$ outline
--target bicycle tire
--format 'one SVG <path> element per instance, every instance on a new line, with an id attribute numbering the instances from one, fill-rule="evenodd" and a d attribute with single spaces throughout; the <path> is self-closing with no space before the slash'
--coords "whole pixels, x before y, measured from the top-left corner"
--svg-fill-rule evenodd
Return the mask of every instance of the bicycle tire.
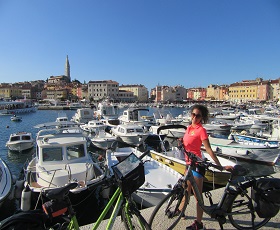
<path id="1" fill-rule="evenodd" d="M 150 226 L 149 225 L 142 215 L 140 213 L 129 211 L 129 219 L 128 221 L 126 213 L 125 208 L 123 205 L 121 212 L 121 216 L 124 223 L 126 229 L 129 230 L 138 230 L 136 229 L 143 230 L 151 230 Z M 132 226 L 132 228 L 129 227 Z"/>
<path id="2" fill-rule="evenodd" d="M 230 207 L 228 211 L 228 212 L 232 214 L 228 216 L 228 218 L 230 222 L 235 228 L 240 230 L 253 229 L 258 229 L 265 225 L 271 218 L 262 218 L 258 216 L 258 215 L 252 206 L 255 204 L 251 203 L 247 196 L 245 196 L 239 193 L 237 193 L 232 202 L 229 206 Z M 253 223 L 252 219 L 252 215 L 256 216 Z M 249 197 L 252 197 L 251 194 L 248 194 Z M 254 202 L 253 199 L 252 202 Z"/>
<path id="3" fill-rule="evenodd" d="M 181 188 L 177 188 L 168 193 L 155 208 L 149 220 L 149 224 L 152 230 L 153 229 L 172 229 L 176 226 L 183 215 L 186 209 L 188 201 L 188 195 L 186 190 L 182 187 Z M 181 211 L 178 215 L 174 215 L 179 209 L 179 207 L 184 196 L 185 200 L 183 207 Z"/>

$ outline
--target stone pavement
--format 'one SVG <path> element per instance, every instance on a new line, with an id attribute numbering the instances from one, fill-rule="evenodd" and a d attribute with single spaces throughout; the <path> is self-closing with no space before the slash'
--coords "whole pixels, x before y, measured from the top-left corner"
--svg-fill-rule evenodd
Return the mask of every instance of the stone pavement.
<path id="1" fill-rule="evenodd" d="M 195 218 L 196 212 L 196 206 L 194 197 L 191 197 L 190 203 L 187 208 L 186 211 L 187 219 L 181 219 L 177 225 L 174 229 L 179 230 L 185 229 L 187 225 L 188 226 L 192 224 Z M 218 222 L 214 219 L 212 219 L 204 213 L 203 222 L 207 230 L 215 230 L 220 229 Z M 274 217 L 263 227 L 260 229 L 280 229 L 280 212 L 278 212 L 278 214 Z M 219 201 L 223 193 L 224 189 L 225 188 L 221 188 L 211 191 L 213 202 L 216 203 Z M 141 213 L 146 220 L 148 220 L 154 208 L 155 207 L 153 207 L 141 210 Z M 119 216 L 114 224 L 113 229 L 124 229 L 124 224 L 120 221 L 120 217 Z M 226 225 L 225 223 L 224 225 L 224 229 L 228 230 L 235 229 L 227 219 Z M 87 225 L 83 226 L 79 229 L 85 230 L 89 230 L 92 228 L 92 224 Z M 106 229 L 107 220 L 104 220 L 101 225 L 98 229 Z M 280 173 L 277 173 L 272 175 L 276 178 L 280 178 Z M 207 205 L 207 201 L 204 196 L 205 205 L 206 203 Z M 155 229 L 158 230 L 164 230 L 164 228 L 162 229 Z"/>

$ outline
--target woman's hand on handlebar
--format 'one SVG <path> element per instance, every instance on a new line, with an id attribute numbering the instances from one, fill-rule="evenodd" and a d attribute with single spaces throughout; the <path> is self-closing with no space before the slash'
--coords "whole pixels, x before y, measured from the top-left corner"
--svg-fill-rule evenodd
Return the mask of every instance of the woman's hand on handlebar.
<path id="1" fill-rule="evenodd" d="M 222 167 L 224 168 L 224 170 L 231 172 L 233 171 L 234 167 L 229 165 L 230 166 L 226 166 Z"/>

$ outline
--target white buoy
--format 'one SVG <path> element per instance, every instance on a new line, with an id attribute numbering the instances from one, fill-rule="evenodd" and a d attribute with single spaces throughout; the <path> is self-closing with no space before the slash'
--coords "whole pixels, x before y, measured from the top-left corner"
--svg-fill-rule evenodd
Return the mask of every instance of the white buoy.
<path id="1" fill-rule="evenodd" d="M 21 209 L 22 211 L 26 211 L 30 210 L 31 202 L 31 191 L 28 185 L 23 189 L 21 197 Z"/>

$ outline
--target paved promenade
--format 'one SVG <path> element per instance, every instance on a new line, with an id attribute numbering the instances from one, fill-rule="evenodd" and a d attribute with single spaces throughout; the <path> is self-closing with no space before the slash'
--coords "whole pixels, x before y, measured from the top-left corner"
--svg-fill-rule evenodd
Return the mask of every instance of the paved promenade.
<path id="1" fill-rule="evenodd" d="M 175 229 L 181 230 L 192 224 L 195 218 L 196 212 L 196 206 L 194 197 L 192 197 L 190 203 L 188 206 L 186 211 L 187 219 L 182 219 L 178 224 Z M 220 229 L 218 222 L 214 219 L 212 219 L 206 214 L 204 214 L 203 222 L 206 228 L 207 229 L 216 230 Z M 280 212 L 278 212 L 278 214 L 274 217 L 263 227 L 260 229 L 280 229 Z M 213 202 L 216 203 L 218 202 L 223 193 L 224 188 L 222 188 L 211 191 L 212 195 Z M 153 207 L 141 210 L 141 212 L 145 219 L 148 220 L 154 208 Z M 124 227 L 123 223 L 121 223 L 120 219 L 118 216 L 117 220 L 114 225 L 113 229 L 124 229 Z M 224 229 L 228 230 L 235 229 L 230 223 L 227 219 L 227 224 L 224 224 Z M 92 227 L 91 223 L 90 225 L 83 226 L 79 229 L 86 230 L 90 230 Z M 99 229 L 106 229 L 106 226 L 107 222 L 105 219 Z M 272 175 L 276 178 L 280 178 L 280 173 L 277 173 Z M 156 229 L 157 230 L 164 230 L 164 226 L 160 227 L 162 228 Z M 205 199 L 204 199 L 206 204 L 207 204 L 207 200 Z"/>

